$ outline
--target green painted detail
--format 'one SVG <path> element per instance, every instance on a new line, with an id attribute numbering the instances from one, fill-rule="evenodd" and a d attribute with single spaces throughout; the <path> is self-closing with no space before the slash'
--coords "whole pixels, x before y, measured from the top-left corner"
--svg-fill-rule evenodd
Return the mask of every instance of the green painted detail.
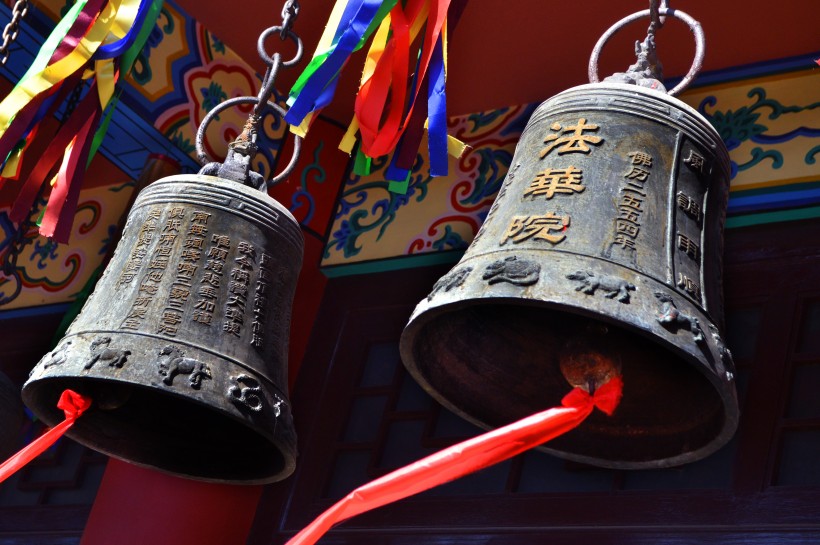
<path id="1" fill-rule="evenodd" d="M 803 208 L 736 216 L 728 218 L 725 225 L 726 229 L 738 228 L 771 223 L 811 219 L 820 217 L 820 207 L 809 207 Z"/>
<path id="2" fill-rule="evenodd" d="M 200 91 L 202 95 L 202 108 L 207 112 L 209 112 L 216 107 L 222 102 L 228 99 L 228 96 L 219 83 L 211 81 L 207 88 L 201 88 Z M 214 115 L 214 120 L 219 121 L 220 119 L 218 115 Z"/>
<path id="3" fill-rule="evenodd" d="M 352 264 L 321 268 L 322 273 L 329 278 L 384 272 L 450 263 L 456 263 L 463 256 L 463 251 L 451 251 L 447 252 L 437 252 L 384 259 Z"/>
<path id="4" fill-rule="evenodd" d="M 755 166 L 764 159 L 770 159 L 772 162 L 772 169 L 780 169 L 783 165 L 783 155 L 779 151 L 773 150 L 764 150 L 760 147 L 756 147 L 751 150 L 752 158 L 745 163 L 737 165 L 737 170 L 741 171 L 749 169 Z"/>

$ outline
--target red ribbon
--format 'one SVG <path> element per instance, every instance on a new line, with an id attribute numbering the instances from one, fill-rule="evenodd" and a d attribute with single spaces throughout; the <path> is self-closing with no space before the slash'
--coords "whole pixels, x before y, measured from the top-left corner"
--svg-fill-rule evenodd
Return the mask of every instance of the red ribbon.
<path id="1" fill-rule="evenodd" d="M 57 243 L 67 243 L 69 239 L 74 215 L 78 204 L 81 182 L 86 170 L 89 153 L 93 140 L 95 129 L 102 112 L 98 109 L 85 122 L 74 139 L 72 148 L 58 174 L 57 181 L 48 200 L 48 205 L 44 213 L 40 228 L 40 234 L 47 237 L 52 237 Z"/>
<path id="2" fill-rule="evenodd" d="M 96 83 L 92 83 L 88 93 L 76 108 L 72 116 L 59 128 L 46 149 L 40 156 L 36 165 L 21 188 L 14 202 L 9 215 L 11 220 L 19 223 L 25 220 L 29 215 L 40 188 L 56 164 L 62 159 L 66 147 L 77 135 L 81 131 L 87 120 L 100 110 L 100 104 L 97 96 Z"/>
<path id="3" fill-rule="evenodd" d="M 537 446 L 575 428 L 590 415 L 595 406 L 610 416 L 621 399 L 623 383 L 619 376 L 600 387 L 593 395 L 577 388 L 564 397 L 561 407 L 550 409 L 452 446 L 395 471 L 356 489 L 327 510 L 290 540 L 286 545 L 313 545 L 335 524 L 359 514 L 413 495 L 493 465 Z"/>
<path id="4" fill-rule="evenodd" d="M 363 83 L 355 101 L 355 114 L 358 121 L 362 140 L 362 150 L 368 157 L 377 157 L 391 153 L 411 121 L 416 101 L 430 63 L 436 41 L 442 30 L 450 0 L 435 0 L 430 7 L 425 35 L 419 57 L 415 88 L 409 89 L 411 98 L 407 101 L 410 53 L 408 29 L 422 12 L 422 8 L 428 0 L 409 0 L 405 9 L 399 2 L 391 12 L 391 27 L 393 34 L 379 60 L 371 79 Z M 388 88 L 390 92 L 388 102 Z"/>
<path id="5" fill-rule="evenodd" d="M 65 420 L 56 426 L 50 429 L 16 454 L 0 465 L 0 484 L 55 443 L 91 405 L 91 399 L 71 390 L 66 389 L 62 394 L 57 404 L 58 408 L 63 410 L 65 414 Z"/>

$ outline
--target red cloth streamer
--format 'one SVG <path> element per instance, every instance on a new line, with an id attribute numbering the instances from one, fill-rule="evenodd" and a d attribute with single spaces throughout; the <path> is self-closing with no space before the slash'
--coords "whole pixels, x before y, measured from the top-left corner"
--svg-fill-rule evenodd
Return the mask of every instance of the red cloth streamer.
<path id="1" fill-rule="evenodd" d="M 42 453 L 55 443 L 91 405 L 91 399 L 76 392 L 67 389 L 62 394 L 57 404 L 58 408 L 63 410 L 65 414 L 65 420 L 47 431 L 0 466 L 0 484 L 9 477 Z"/>
<path id="2" fill-rule="evenodd" d="M 80 189 L 80 182 L 85 172 L 90 149 L 93 141 L 94 130 L 102 113 L 99 109 L 86 120 L 74 139 L 72 148 L 60 169 L 55 186 L 52 191 L 41 223 L 40 230 L 41 235 L 53 238 L 56 243 L 67 243 L 70 235 L 73 217 L 77 207 Z"/>
<path id="3" fill-rule="evenodd" d="M 391 24 L 392 34 L 371 78 L 363 83 L 357 95 L 354 109 L 362 139 L 362 150 L 366 156 L 375 158 L 392 152 L 411 121 L 417 98 L 429 66 L 435 44 L 442 29 L 451 0 L 435 0 L 430 7 L 425 35 L 422 45 L 414 89 L 408 89 L 409 69 L 410 52 L 409 29 L 422 12 L 422 8 L 428 0 L 410 0 L 404 9 L 400 1 L 391 12 Z M 408 90 L 411 96 L 407 101 Z M 388 87 L 390 92 L 388 101 Z"/>
<path id="4" fill-rule="evenodd" d="M 574 429 L 597 407 L 608 415 L 612 414 L 620 401 L 623 385 L 622 379 L 617 377 L 600 387 L 593 396 L 577 387 L 562 400 L 562 406 L 544 411 L 455 445 L 388 474 L 370 483 L 356 489 L 327 510 L 290 540 L 286 545 L 313 545 L 335 524 L 362 513 L 424 491 L 503 461 Z"/>

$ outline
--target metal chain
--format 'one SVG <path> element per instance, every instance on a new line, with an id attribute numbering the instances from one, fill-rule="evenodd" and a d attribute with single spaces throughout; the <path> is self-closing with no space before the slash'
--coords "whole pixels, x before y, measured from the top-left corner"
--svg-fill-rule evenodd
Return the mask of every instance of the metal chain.
<path id="1" fill-rule="evenodd" d="M 300 8 L 297 0 L 287 0 L 284 5 L 281 13 L 283 22 L 281 26 L 280 37 L 283 41 L 286 39 L 288 34 L 291 30 L 293 23 L 298 15 Z"/>
<path id="2" fill-rule="evenodd" d="M 0 66 L 4 66 L 8 60 L 10 53 L 9 48 L 16 40 L 19 34 L 19 26 L 22 19 L 27 15 L 29 8 L 29 0 L 17 0 L 12 9 L 12 15 L 11 19 L 2 32 L 2 44 L 0 44 Z"/>
<path id="3" fill-rule="evenodd" d="M 85 86 L 83 82 L 79 82 L 72 90 L 66 100 L 66 108 L 61 122 L 60 127 L 65 124 L 79 103 L 81 97 Z"/>
<path id="4" fill-rule="evenodd" d="M 302 45 L 300 39 L 290 30 L 298 14 L 300 7 L 297 0 L 286 0 L 282 10 L 282 24 L 278 27 L 280 39 L 284 41 L 291 36 L 297 43 L 297 51 L 296 58 L 286 62 L 282 61 L 280 53 L 276 52 L 270 57 L 265 49 L 265 39 L 278 28 L 272 27 L 265 30 L 260 36 L 257 43 L 257 51 L 261 59 L 268 65 L 258 97 L 258 101 L 248 121 L 253 123 L 254 127 L 258 126 L 259 119 L 261 111 L 270 98 L 273 92 L 275 79 L 281 66 L 287 67 L 295 64 L 302 55 Z"/>
<path id="5" fill-rule="evenodd" d="M 257 97 L 237 97 L 223 102 L 209 111 L 199 126 L 195 141 L 198 159 L 204 167 L 199 173 L 204 174 L 216 174 L 219 163 L 212 163 L 204 149 L 204 139 L 207 125 L 222 111 L 235 105 L 253 103 L 254 107 L 246 122 L 240 135 L 229 145 L 230 151 L 225 165 L 232 160 L 231 152 L 236 152 L 246 157 L 251 156 L 256 152 L 256 140 L 263 109 L 271 107 L 284 119 L 286 112 L 282 107 L 270 100 L 274 90 L 274 84 L 280 68 L 293 66 L 301 59 L 303 52 L 303 45 L 301 40 L 291 29 L 300 9 L 298 0 L 286 0 L 281 13 L 282 17 L 281 25 L 271 27 L 262 32 L 257 41 L 257 51 L 260 57 L 267 66 Z M 279 51 L 269 55 L 265 48 L 265 40 L 276 32 L 282 40 L 290 39 L 296 43 L 297 49 L 296 54 L 289 60 L 283 60 Z M 269 187 L 285 179 L 295 167 L 301 148 L 301 138 L 296 136 L 294 140 L 294 149 L 292 158 L 284 170 L 265 183 L 261 184 L 260 189 L 265 186 Z M 251 184 L 257 186 L 253 179 L 258 175 L 252 171 L 249 175 Z"/>
<path id="6" fill-rule="evenodd" d="M 660 16 L 660 11 L 665 11 L 668 7 L 668 0 L 660 0 L 660 5 L 658 0 L 649 0 L 650 24 L 647 31 L 647 36 L 652 36 L 654 40 L 655 31 L 662 28 L 665 22 L 666 16 Z"/>

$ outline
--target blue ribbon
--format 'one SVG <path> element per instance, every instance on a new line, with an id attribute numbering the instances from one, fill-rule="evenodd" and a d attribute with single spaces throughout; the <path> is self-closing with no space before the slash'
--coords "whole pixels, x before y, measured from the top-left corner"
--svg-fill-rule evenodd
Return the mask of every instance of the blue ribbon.
<path id="1" fill-rule="evenodd" d="M 385 172 L 385 179 L 389 181 L 398 182 L 402 182 L 408 179 L 411 170 L 402 168 L 397 165 L 397 161 L 399 156 L 399 152 L 394 152 L 390 163 Z"/>
<path id="2" fill-rule="evenodd" d="M 361 41 L 382 4 L 382 0 L 351 0 L 343 15 L 349 18 L 340 20 L 339 28 L 343 29 L 335 48 L 325 61 L 314 73 L 299 94 L 295 97 L 285 118 L 286 122 L 293 125 L 300 125 L 307 114 L 316 109 L 318 101 L 329 102 L 335 89 L 335 79 L 346 61 Z M 325 88 L 333 88 L 329 93 L 325 93 Z"/>
<path id="3" fill-rule="evenodd" d="M 133 44 L 146 20 L 149 10 L 152 4 L 152 0 L 141 0 L 135 19 L 134 23 L 124 37 L 115 42 L 99 47 L 93 59 L 105 59 L 118 57 L 128 49 Z"/>
<path id="4" fill-rule="evenodd" d="M 430 165 L 430 175 L 435 176 L 446 176 L 448 172 L 447 125 L 445 79 L 443 48 L 443 36 L 439 35 L 432 56 L 430 66 L 430 78 L 428 84 L 428 145 Z"/>

